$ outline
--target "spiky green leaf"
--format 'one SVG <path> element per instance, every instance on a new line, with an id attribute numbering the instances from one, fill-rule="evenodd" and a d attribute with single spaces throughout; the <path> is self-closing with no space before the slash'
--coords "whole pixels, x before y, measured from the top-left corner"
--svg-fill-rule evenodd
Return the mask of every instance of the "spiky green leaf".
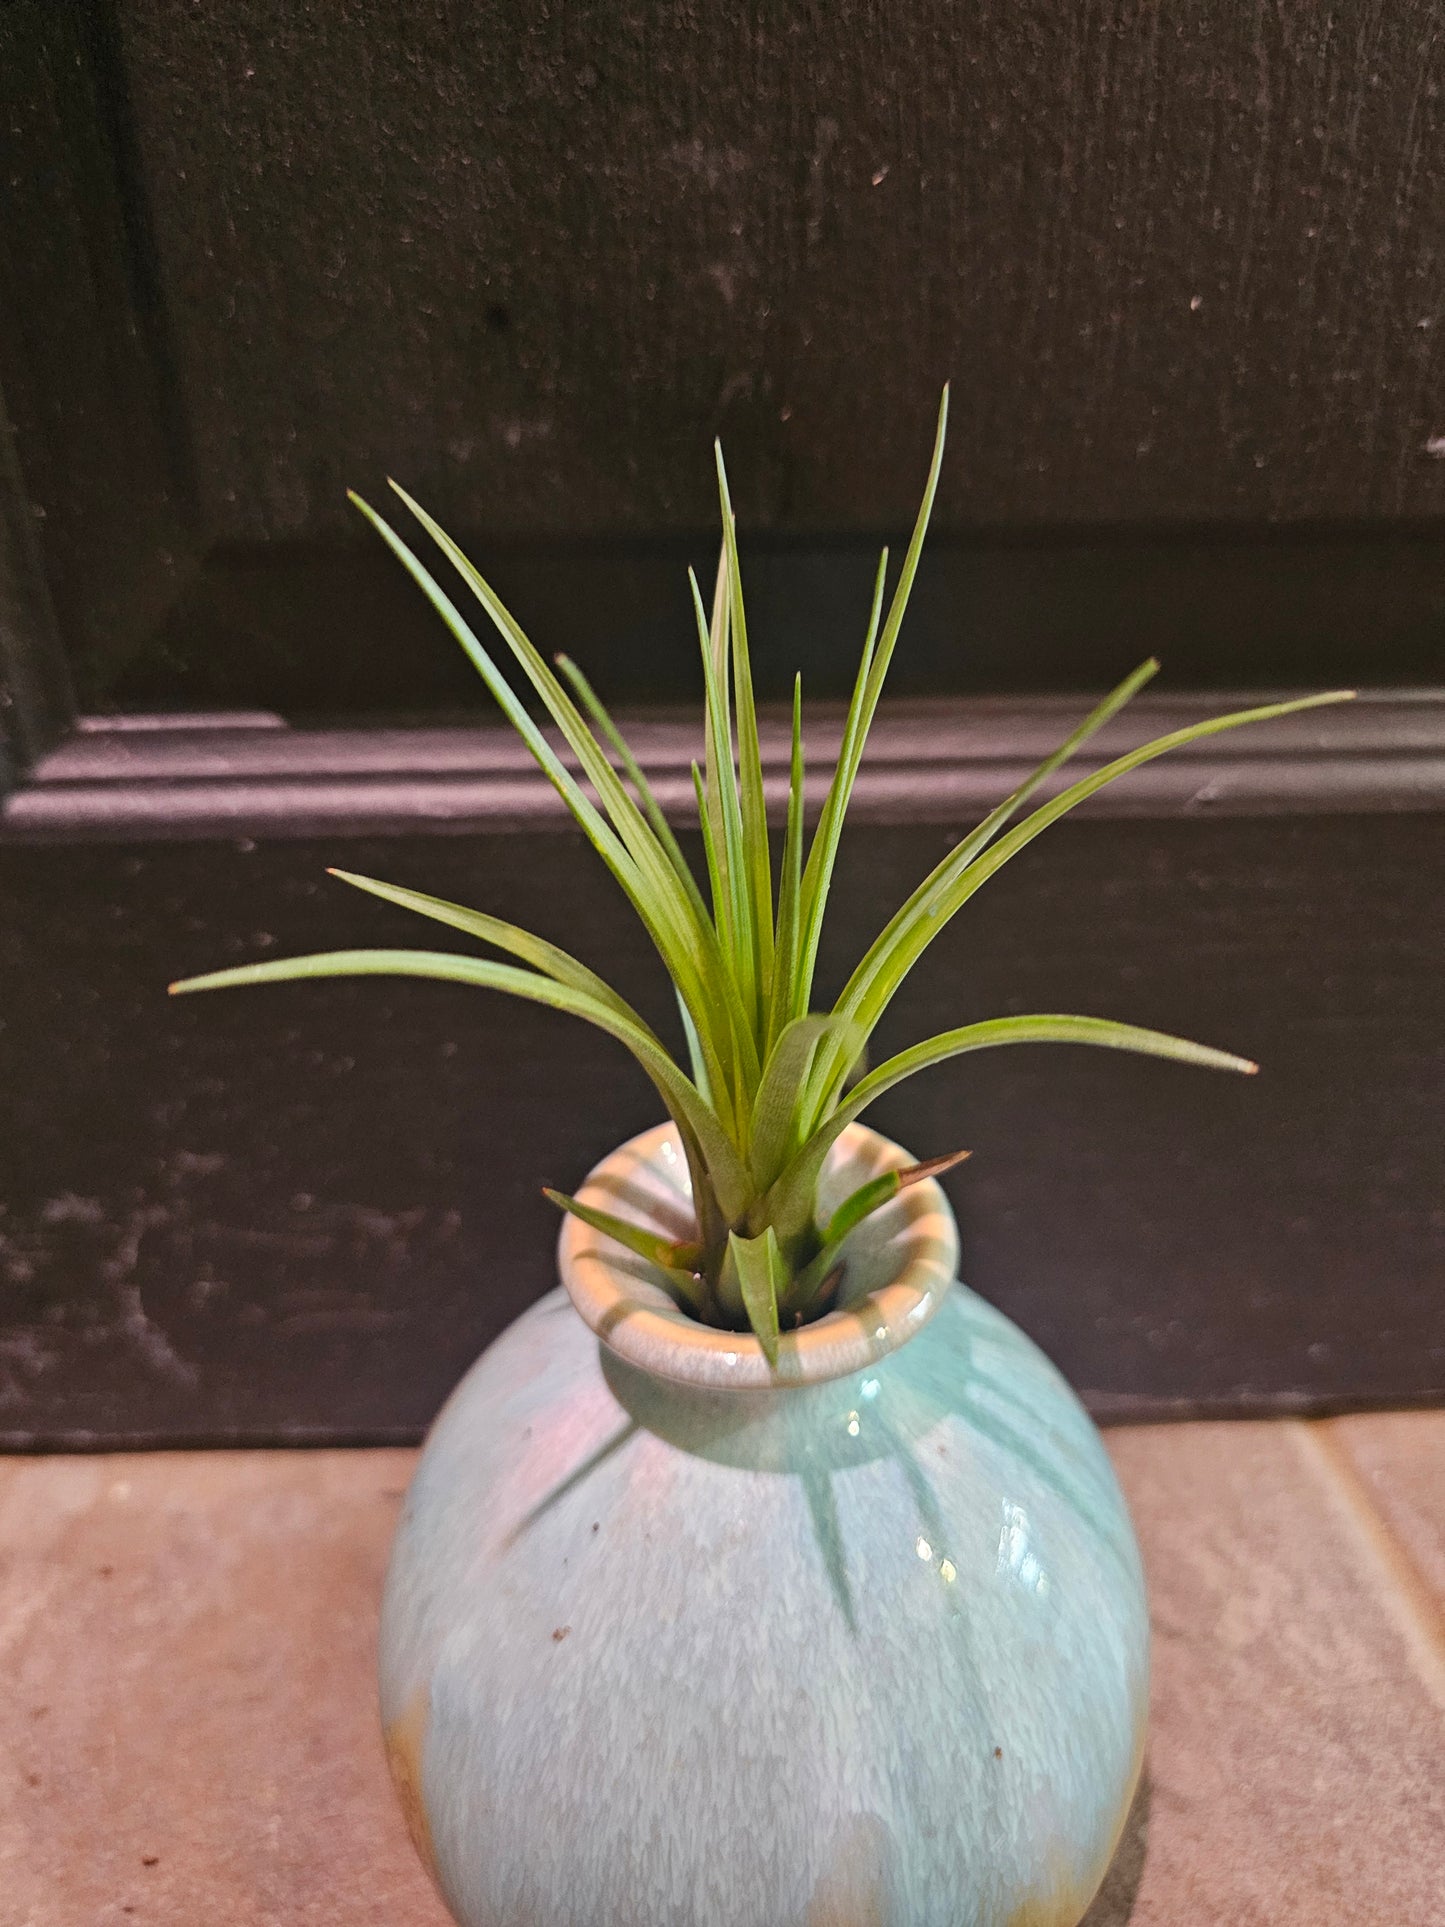
<path id="1" fill-rule="evenodd" d="M 728 1252 L 751 1328 L 757 1337 L 770 1365 L 777 1367 L 780 1330 L 779 1300 L 789 1281 L 774 1228 L 770 1224 L 758 1237 L 743 1238 L 734 1231 L 729 1234 Z"/>
<path id="2" fill-rule="evenodd" d="M 816 1048 L 840 1027 L 840 1020 L 816 1015 L 796 1019 L 787 1025 L 768 1058 L 754 1101 L 749 1123 L 748 1162 L 758 1193 L 764 1194 L 796 1146 L 794 1139 L 801 1113 L 800 1097 L 806 1086 L 808 1066 Z"/>
<path id="3" fill-rule="evenodd" d="M 560 948 L 499 918 L 410 889 L 332 867 L 327 874 L 361 891 L 487 942 L 519 958 L 544 974 L 598 999 L 661 1045 L 642 1018 L 603 979 Z"/>
<path id="4" fill-rule="evenodd" d="M 726 1219 L 739 1219 L 753 1192 L 745 1166 L 713 1109 L 654 1037 L 594 997 L 529 970 L 454 953 L 395 950 L 361 950 L 331 952 L 234 967 L 183 980 L 169 986 L 172 994 L 311 979 L 385 975 L 425 978 L 496 989 L 580 1017 L 624 1043 L 649 1075 L 680 1129 L 690 1134 L 699 1146 Z"/>
<path id="5" fill-rule="evenodd" d="M 813 1311 L 828 1281 L 841 1260 L 842 1248 L 850 1234 L 867 1218 L 912 1185 L 943 1174 L 972 1155 L 966 1149 L 885 1172 L 857 1187 L 834 1211 L 822 1231 L 819 1250 L 796 1277 L 790 1289 L 790 1301 L 804 1319 Z"/>
<path id="6" fill-rule="evenodd" d="M 729 720 L 730 710 L 725 679 L 729 617 L 724 603 L 721 625 L 715 601 L 713 625 L 709 626 L 695 574 L 688 571 L 703 661 L 705 688 L 706 778 L 704 811 L 722 894 L 715 893 L 714 910 L 724 953 L 745 1012 L 752 1013 L 757 1007 L 756 945 L 741 808 L 732 751 Z"/>
<path id="7" fill-rule="evenodd" d="M 924 493 L 884 628 L 875 648 L 888 556 L 886 548 L 880 562 L 869 629 L 837 765 L 805 872 L 803 886 L 804 910 L 799 972 L 803 1002 L 810 998 L 822 920 L 846 811 L 910 597 L 937 490 L 946 440 L 949 388 L 945 385 L 941 398 L 932 457 Z"/>
<path id="8" fill-rule="evenodd" d="M 960 867 L 946 861 L 938 882 L 915 892 L 863 959 L 839 998 L 834 1010 L 857 1026 L 866 1038 L 872 1031 L 916 961 L 968 899 L 1007 862 L 1051 824 L 1097 792 L 1150 761 L 1187 744 L 1235 728 L 1350 699 L 1354 692 L 1338 691 L 1254 707 L 1178 729 L 1110 762 L 1037 808 L 1024 821 Z"/>
<path id="9" fill-rule="evenodd" d="M 572 685 L 585 711 L 613 749 L 638 794 L 639 801 L 649 824 L 672 864 L 698 915 L 704 918 L 707 913 L 690 866 L 646 776 L 628 742 L 578 664 L 563 652 L 554 659 Z"/>
<path id="10" fill-rule="evenodd" d="M 723 1083 L 721 1059 L 715 1062 L 716 1034 L 726 1020 L 715 938 L 695 890 L 687 891 L 638 803 L 634 801 L 574 701 L 495 590 L 440 524 L 398 484 L 392 481 L 393 491 L 437 544 L 484 609 L 580 763 L 636 870 L 637 888 L 633 900 L 693 1014 L 715 1083 Z M 473 636 L 473 661 L 491 660 Z M 394 549 L 409 555 L 399 537 L 388 531 Z M 489 683 L 506 684 L 493 664 Z M 369 511 L 376 526 L 387 529 L 380 517 Z M 529 748 L 540 735 L 532 725 Z M 413 574 L 421 566 L 410 557 Z"/>
<path id="11" fill-rule="evenodd" d="M 706 1253 L 701 1242 L 668 1240 L 614 1214 L 599 1209 L 550 1187 L 544 1187 L 544 1195 L 556 1206 L 624 1246 L 664 1275 L 692 1312 L 703 1313 L 707 1301 L 706 1286 L 698 1274 Z"/>
<path id="12" fill-rule="evenodd" d="M 1121 710 L 1159 670 L 1157 659 L 1150 658 L 1140 665 L 1100 702 L 1062 743 L 1033 769 L 1027 778 L 982 820 L 936 867 L 914 891 L 878 937 L 846 987 L 839 1004 L 846 1000 L 856 980 L 868 969 L 870 960 L 887 946 L 895 932 L 923 905 L 925 914 L 949 881 L 1000 833 L 1019 808 Z M 815 1064 L 809 1095 L 809 1124 L 816 1122 L 851 1071 L 833 1050 Z"/>
<path id="13" fill-rule="evenodd" d="M 735 521 L 720 441 L 714 443 L 730 598 L 731 648 L 734 682 L 739 787 L 746 880 L 749 895 L 754 952 L 753 974 L 759 1001 L 766 996 L 773 970 L 774 932 L 771 867 L 759 738 Z"/>
<path id="14" fill-rule="evenodd" d="M 794 681 L 787 816 L 779 880 L 778 913 L 773 973 L 766 1030 L 767 1048 L 771 1049 L 789 1022 L 805 1014 L 798 965 L 801 913 L 802 853 L 804 836 L 805 772 L 801 727 L 801 675 Z"/>
<path id="15" fill-rule="evenodd" d="M 771 1188 L 763 1208 L 783 1238 L 794 1234 L 808 1222 L 816 1183 L 829 1149 L 843 1130 L 877 1098 L 907 1078 L 948 1059 L 985 1048 L 1036 1042 L 1077 1043 L 1169 1058 L 1194 1065 L 1251 1074 L 1258 1066 L 1237 1055 L 1145 1028 L 1087 1016 L 1041 1014 L 985 1020 L 939 1034 L 893 1056 L 864 1077 L 813 1134 Z"/>

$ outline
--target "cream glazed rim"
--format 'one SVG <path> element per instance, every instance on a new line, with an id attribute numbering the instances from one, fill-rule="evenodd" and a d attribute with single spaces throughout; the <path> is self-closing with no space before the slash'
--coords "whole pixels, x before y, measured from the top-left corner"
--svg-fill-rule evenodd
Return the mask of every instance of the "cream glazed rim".
<path id="1" fill-rule="evenodd" d="M 954 1216 L 938 1181 L 928 1178 L 908 1187 L 855 1230 L 850 1239 L 843 1302 L 825 1316 L 780 1337 L 777 1369 L 770 1366 L 754 1333 L 706 1326 L 683 1312 L 640 1257 L 570 1214 L 563 1221 L 558 1250 L 560 1277 L 577 1312 L 611 1352 L 650 1375 L 714 1390 L 758 1390 L 826 1382 L 865 1369 L 902 1345 L 928 1322 L 957 1278 L 959 1245 Z M 621 1145 L 595 1167 L 577 1193 L 582 1202 L 638 1221 L 666 1236 L 690 1235 L 691 1191 L 686 1160 L 671 1122 L 652 1127 Z M 825 1196 L 836 1185 L 836 1202 L 874 1175 L 915 1162 L 908 1152 L 869 1128 L 853 1122 L 839 1136 L 819 1184 Z"/>

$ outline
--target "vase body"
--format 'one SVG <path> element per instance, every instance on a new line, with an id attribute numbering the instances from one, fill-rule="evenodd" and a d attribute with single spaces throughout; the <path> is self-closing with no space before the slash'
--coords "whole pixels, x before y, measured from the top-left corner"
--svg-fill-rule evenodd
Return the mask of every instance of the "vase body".
<path id="1" fill-rule="evenodd" d="M 717 1333 L 704 1383 L 639 1364 L 593 1332 L 560 1287 L 521 1316 L 471 1369 L 434 1426 L 403 1510 L 383 1604 L 381 1707 L 392 1766 L 414 1836 L 457 1920 L 475 1927 L 1075 1927 L 1103 1876 L 1138 1779 L 1146 1713 L 1149 1631 L 1132 1527 L 1097 1432 L 1057 1371 L 1002 1314 L 946 1278 L 911 1332 L 871 1322 L 879 1297 L 862 1292 L 830 1321 L 835 1344 L 876 1347 L 858 1368 L 771 1386 L 712 1383 L 730 1354 L 746 1369 L 755 1340 Z M 562 1246 L 614 1270 L 620 1295 L 612 1338 L 650 1289 L 616 1248 L 571 1221 Z M 659 1131 L 633 1142 L 628 1178 L 686 1186 Z M 880 1222 L 862 1264 L 884 1278 L 913 1232 Z M 856 1127 L 842 1150 L 864 1165 L 897 1149 Z"/>

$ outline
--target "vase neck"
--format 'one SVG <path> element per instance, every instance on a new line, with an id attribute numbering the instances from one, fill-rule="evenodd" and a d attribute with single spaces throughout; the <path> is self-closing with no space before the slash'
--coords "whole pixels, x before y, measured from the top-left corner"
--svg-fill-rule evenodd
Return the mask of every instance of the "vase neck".
<path id="1" fill-rule="evenodd" d="M 631 1366 L 660 1379 L 718 1391 L 763 1392 L 822 1383 L 862 1370 L 899 1348 L 927 1324 L 957 1274 L 958 1234 L 947 1199 L 936 1181 L 927 1179 L 904 1190 L 857 1226 L 844 1248 L 842 1281 L 833 1311 L 780 1338 L 776 1367 L 768 1362 L 755 1335 L 705 1326 L 678 1307 L 658 1272 L 620 1245 L 571 1216 L 565 1217 L 558 1249 L 561 1278 L 578 1312 L 608 1349 Z M 592 1171 L 579 1193 L 580 1201 L 627 1218 L 665 1237 L 690 1236 L 692 1205 L 687 1166 L 673 1125 L 658 1126 L 618 1148 Z M 840 1134 L 819 1182 L 819 1211 L 824 1217 L 846 1196 L 873 1177 L 914 1162 L 906 1151 L 856 1123 Z"/>

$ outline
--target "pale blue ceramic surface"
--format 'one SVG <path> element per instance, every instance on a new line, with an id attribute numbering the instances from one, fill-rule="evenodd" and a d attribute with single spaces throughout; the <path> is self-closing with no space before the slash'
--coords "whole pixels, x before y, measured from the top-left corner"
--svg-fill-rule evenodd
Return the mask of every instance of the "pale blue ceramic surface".
<path id="1" fill-rule="evenodd" d="M 876 1294 L 834 1318 L 837 1343 L 864 1326 L 897 1347 L 857 1371 L 774 1390 L 721 1391 L 661 1378 L 608 1350 L 558 1289 L 517 1320 L 467 1375 L 434 1427 L 405 1505 L 387 1584 L 382 1623 L 382 1709 L 393 1766 L 415 1836 L 458 1920 L 476 1927 L 1074 1927 L 1104 1873 L 1137 1780 L 1146 1715 L 1148 1630 L 1141 1571 L 1128 1517 L 1098 1434 L 1056 1370 L 1003 1315 L 955 1284 L 907 1340 L 870 1323 Z M 855 1263 L 863 1282 L 887 1283 L 947 1205 L 933 1186 L 909 1219 L 880 1224 Z M 564 1275 L 587 1239 L 591 1263 L 612 1261 L 624 1321 L 640 1287 L 622 1254 L 579 1226 L 564 1241 Z M 653 1133 L 620 1152 L 648 1175 L 676 1184 Z M 844 1147 L 860 1169 L 901 1153 L 858 1130 Z"/>

